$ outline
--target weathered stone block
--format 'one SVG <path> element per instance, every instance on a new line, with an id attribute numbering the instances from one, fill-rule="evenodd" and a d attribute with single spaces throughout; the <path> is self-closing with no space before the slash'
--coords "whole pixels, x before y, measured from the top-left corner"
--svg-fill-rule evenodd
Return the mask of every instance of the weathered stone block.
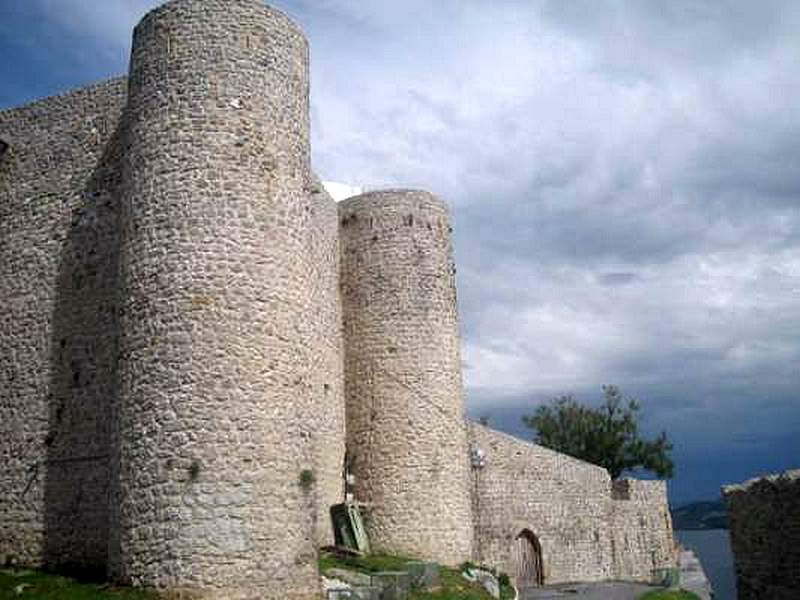
<path id="1" fill-rule="evenodd" d="M 379 572 L 371 574 L 372 585 L 381 588 L 380 600 L 406 600 L 411 589 L 409 573 L 401 571 L 387 571 L 385 572 Z"/>
<path id="2" fill-rule="evenodd" d="M 439 572 L 439 567 L 436 563 L 415 561 L 406 563 L 405 566 L 409 574 L 411 587 L 428 588 L 438 585 L 440 579 Z"/>
<path id="3" fill-rule="evenodd" d="M 335 588 L 327 589 L 325 593 L 326 600 L 381 600 L 381 588 L 369 586 L 353 586 L 346 588 Z"/>
<path id="4" fill-rule="evenodd" d="M 335 578 L 354 586 L 369 586 L 372 582 L 371 576 L 360 572 L 336 568 L 326 570 L 326 576 Z"/>
<path id="5" fill-rule="evenodd" d="M 353 586 L 354 600 L 382 600 L 382 595 L 383 589 L 376 586 Z"/>

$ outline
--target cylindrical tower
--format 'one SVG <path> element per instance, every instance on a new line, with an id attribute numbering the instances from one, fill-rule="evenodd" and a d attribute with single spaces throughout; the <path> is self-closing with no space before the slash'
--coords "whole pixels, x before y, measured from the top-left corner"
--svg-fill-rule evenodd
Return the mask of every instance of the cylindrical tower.
<path id="1" fill-rule="evenodd" d="M 348 453 L 353 462 L 357 500 L 365 503 L 366 525 L 374 550 L 426 558 L 453 565 L 471 558 L 472 525 L 468 476 L 468 453 L 464 421 L 458 327 L 450 231 L 446 205 L 429 193 L 416 191 L 392 190 L 361 195 L 340 204 L 342 259 L 342 289 L 345 336 L 345 377 Z"/>
<path id="2" fill-rule="evenodd" d="M 148 14 L 134 31 L 123 165 L 119 393 L 116 458 L 118 471 L 110 560 L 114 575 L 137 584 L 199 591 L 204 597 L 290 599 L 317 598 L 319 593 L 313 537 L 313 476 L 309 438 L 300 421 L 311 396 L 311 242 L 307 44 L 298 28 L 279 12 L 266 8 L 260 0 L 174 0 Z"/>

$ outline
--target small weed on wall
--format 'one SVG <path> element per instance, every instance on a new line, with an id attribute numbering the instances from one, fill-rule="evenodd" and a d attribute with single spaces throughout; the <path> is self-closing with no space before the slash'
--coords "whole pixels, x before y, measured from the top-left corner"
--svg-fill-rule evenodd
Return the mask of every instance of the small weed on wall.
<path id="1" fill-rule="evenodd" d="M 309 491 L 313 486 L 315 482 L 315 477 L 313 471 L 309 469 L 304 469 L 306 470 L 301 471 L 299 478 L 299 483 L 301 487 L 304 491 Z"/>
<path id="2" fill-rule="evenodd" d="M 198 480 L 200 474 L 201 468 L 200 462 L 197 460 L 193 460 L 189 468 L 189 478 L 192 483 Z"/>

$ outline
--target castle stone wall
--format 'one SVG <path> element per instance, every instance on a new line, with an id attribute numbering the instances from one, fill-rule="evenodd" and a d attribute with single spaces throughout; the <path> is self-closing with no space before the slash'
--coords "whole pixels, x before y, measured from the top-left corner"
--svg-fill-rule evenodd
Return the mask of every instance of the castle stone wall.
<path id="1" fill-rule="evenodd" d="M 123 169 L 121 279 L 120 400 L 115 455 L 119 463 L 119 488 L 115 492 L 119 538 L 111 541 L 111 560 L 115 575 L 134 584 L 202 591 L 205 597 L 286 599 L 317 598 L 318 586 L 313 526 L 313 488 L 302 484 L 301 472 L 314 468 L 309 436 L 301 423 L 312 397 L 314 340 L 312 319 L 311 214 L 308 127 L 308 48 L 302 33 L 283 15 L 254 0 L 174 0 L 146 15 L 134 33 Z"/>
<path id="2" fill-rule="evenodd" d="M 318 546 L 332 545 L 334 541 L 330 512 L 330 505 L 341 503 L 344 499 L 345 420 L 344 377 L 344 353 L 342 327 L 342 309 L 340 291 L 340 250 L 337 205 L 316 177 L 311 196 L 312 206 L 313 308 L 309 317 L 314 319 L 314 337 L 317 349 L 312 358 L 313 378 L 311 411 L 305 420 L 311 434 L 316 495 L 316 537 Z"/>
<path id="3" fill-rule="evenodd" d="M 674 540 L 666 490 L 666 481 L 644 481 L 628 479 L 613 482 L 608 526 L 612 536 L 612 561 L 613 571 L 615 579 L 648 581 L 654 578 L 659 570 L 675 567 L 677 559 L 677 549 Z"/>
<path id="4" fill-rule="evenodd" d="M 346 448 L 374 550 L 457 564 L 470 558 L 514 573 L 516 537 L 525 530 L 542 546 L 545 582 L 649 577 L 653 569 L 675 564 L 664 484 L 657 482 L 611 482 L 603 469 L 476 425 L 465 426 L 450 223 L 445 205 L 427 192 L 400 190 L 368 193 L 336 205 L 309 171 L 308 45 L 296 25 L 258 0 L 172 0 L 147 15 L 135 30 L 130 76 L 0 113 L 0 562 L 105 569 L 117 580 L 210 598 L 303 600 L 319 597 L 315 546 L 332 542 L 329 506 L 342 500 Z M 740 522 L 740 582 L 780 599 L 789 562 L 767 563 L 764 547 L 796 563 L 796 527 L 774 533 L 776 523 L 797 521 L 795 476 L 729 494 L 735 515 L 766 506 L 753 522 Z M 469 442 L 486 453 L 486 464 L 470 467 Z"/>
<path id="5" fill-rule="evenodd" d="M 605 469 L 492 430 L 472 422 L 468 427 L 471 449 L 483 452 L 485 465 L 472 470 L 476 560 L 514 575 L 519 569 L 514 552 L 516 538 L 525 530 L 536 536 L 541 547 L 544 583 L 614 579 L 648 581 L 653 579 L 656 570 L 676 566 L 677 556 L 667 502 L 665 481 L 611 480 Z"/>
<path id="6" fill-rule="evenodd" d="M 117 284 L 118 207 L 115 194 L 118 183 L 119 148 L 117 126 L 126 98 L 126 80 L 115 80 L 0 113 L 0 138 L 10 144 L 0 161 L 0 558 L 33 565 L 103 567 L 107 545 L 110 413 L 115 392 L 114 366 L 117 354 L 116 302 Z"/>
<path id="7" fill-rule="evenodd" d="M 784 473 L 751 480 L 743 484 L 723 487 L 723 495 L 728 509 L 730 534 L 737 579 L 737 593 L 739 600 L 788 600 L 797 598 L 800 587 L 800 470 L 792 470 Z"/>
<path id="8" fill-rule="evenodd" d="M 544 582 L 595 581 L 613 578 L 610 533 L 607 523 L 607 513 L 610 496 L 610 477 L 605 469 L 472 423 L 468 426 L 472 449 L 480 449 L 485 457 L 485 465 L 472 471 L 473 499 L 475 526 L 476 561 L 495 567 L 513 576 L 517 574 L 514 552 L 516 537 L 526 529 L 535 535 L 541 545 Z"/>
<path id="9" fill-rule="evenodd" d="M 344 314 L 348 452 L 353 462 L 357 499 L 365 503 L 366 525 L 374 550 L 416 556 L 457 565 L 471 556 L 472 528 L 468 481 L 468 455 L 463 419 L 462 388 L 453 263 L 447 210 L 444 204 L 429 193 L 397 190 L 364 194 L 340 203 L 342 258 L 342 293 Z"/>

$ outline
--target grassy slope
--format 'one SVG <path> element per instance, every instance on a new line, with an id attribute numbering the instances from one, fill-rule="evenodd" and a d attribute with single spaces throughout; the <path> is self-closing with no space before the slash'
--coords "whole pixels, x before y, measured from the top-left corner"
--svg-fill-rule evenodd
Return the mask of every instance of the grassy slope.
<path id="1" fill-rule="evenodd" d="M 428 591 L 423 591 L 415 590 L 410 593 L 409 600 L 494 600 L 483 588 L 468 581 L 464 578 L 458 572 L 443 568 L 440 573 L 440 579 L 441 583 L 439 589 Z"/>
<path id="2" fill-rule="evenodd" d="M 157 596 L 148 592 L 127 588 L 116 588 L 107 584 L 96 584 L 80 583 L 73 579 L 34 571 L 0 569 L 0 600 L 127 600 L 155 600 Z"/>
<path id="3" fill-rule="evenodd" d="M 129 588 L 115 587 L 108 584 L 82 583 L 71 578 L 28 570 L 0 569 L 0 600 L 155 600 L 159 597 L 152 592 Z M 483 588 L 464 579 L 459 571 L 441 567 L 440 572 L 440 586 L 430 591 L 413 590 L 408 600 L 494 600 Z M 366 572 L 401 570 L 410 559 L 386 556 L 371 556 L 356 558 L 336 558 L 323 553 L 320 558 L 320 571 L 336 567 Z M 514 593 L 504 588 L 503 599 L 512 598 Z"/>
<path id="4" fill-rule="evenodd" d="M 480 585 L 469 582 L 456 570 L 440 567 L 440 586 L 435 589 L 426 591 L 420 590 L 412 590 L 408 600 L 494 600 Z M 329 568 L 343 568 L 366 573 L 381 571 L 394 571 L 401 570 L 410 559 L 400 557 L 371 555 L 363 557 L 354 557 L 338 558 L 326 553 L 322 553 L 319 560 L 320 570 L 323 574 Z M 509 589 L 503 589 L 502 594 L 502 600 L 513 597 L 513 592 Z"/>

